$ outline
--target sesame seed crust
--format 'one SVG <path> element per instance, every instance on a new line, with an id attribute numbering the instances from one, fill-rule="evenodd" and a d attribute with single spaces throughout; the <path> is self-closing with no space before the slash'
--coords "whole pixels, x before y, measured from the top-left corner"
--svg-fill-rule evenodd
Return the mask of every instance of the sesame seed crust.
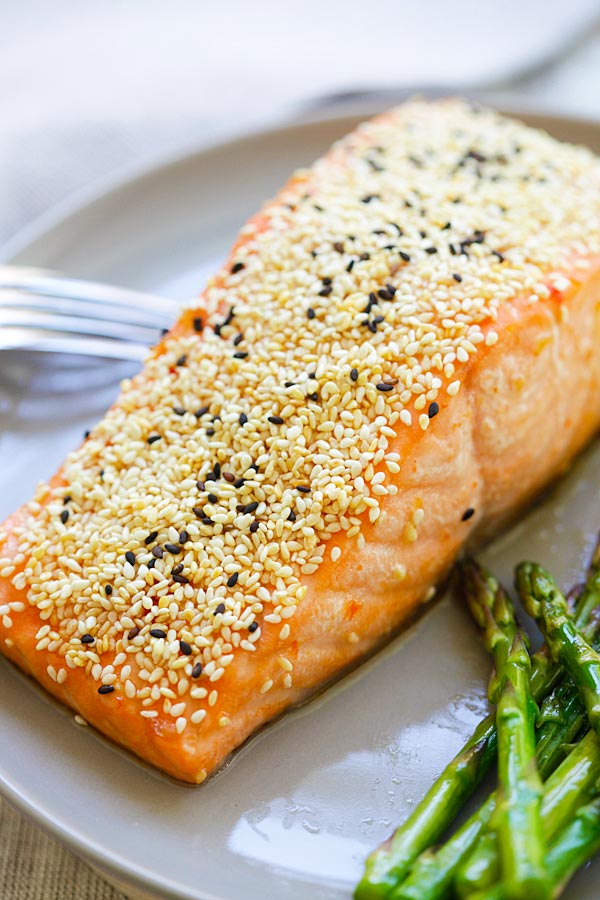
<path id="1" fill-rule="evenodd" d="M 400 429 L 420 433 L 434 427 L 463 384 L 471 359 L 498 340 L 493 326 L 501 306 L 525 295 L 534 303 L 564 293 L 572 285 L 564 271 L 600 252 L 600 165 L 587 150 L 557 143 L 544 134 L 457 101 L 429 104 L 415 101 L 360 127 L 307 172 L 298 174 L 283 193 L 244 229 L 230 261 L 208 286 L 200 308 L 190 312 L 190 329 L 176 328 L 151 355 L 141 376 L 125 383 L 119 401 L 66 462 L 58 485 L 41 485 L 18 532 L 19 559 L 0 559 L 0 570 L 39 612 L 38 650 L 58 652 L 65 666 L 48 666 L 49 678 L 62 684 L 73 667 L 86 669 L 104 703 L 119 694 L 138 701 L 141 717 L 171 716 L 177 734 L 207 721 L 224 728 L 230 720 L 218 707 L 219 683 L 240 654 L 254 653 L 265 625 L 275 627 L 282 643 L 277 676 L 263 678 L 255 690 L 268 694 L 276 677 L 291 688 L 294 669 L 284 646 L 293 637 L 294 613 L 306 594 L 306 583 L 327 557 L 335 564 L 341 558 L 340 533 L 359 548 L 365 524 L 377 522 L 403 464 L 393 442 Z M 422 509 L 405 524 L 406 540 L 417 541 Z M 21 611 L 15 602 L 3 612 L 5 628 Z"/>

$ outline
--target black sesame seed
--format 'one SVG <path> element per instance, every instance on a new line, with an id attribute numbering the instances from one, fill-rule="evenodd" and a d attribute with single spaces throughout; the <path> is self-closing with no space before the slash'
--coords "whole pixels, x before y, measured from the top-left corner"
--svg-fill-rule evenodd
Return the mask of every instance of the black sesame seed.
<path id="1" fill-rule="evenodd" d="M 176 362 L 176 366 L 179 367 L 185 366 L 187 361 L 187 356 L 188 355 L 184 354 L 180 356 Z"/>
<path id="2" fill-rule="evenodd" d="M 104 695 L 112 693 L 114 690 L 114 686 L 110 685 L 101 685 L 98 689 L 98 694 Z"/>
<path id="3" fill-rule="evenodd" d="M 333 279 L 330 277 L 322 277 L 321 280 L 323 284 L 323 285 L 327 286 L 332 284 Z"/>
<path id="4" fill-rule="evenodd" d="M 215 429 L 211 427 L 210 427 L 206 429 L 206 435 L 210 437 L 214 436 L 215 432 Z"/>
<path id="5" fill-rule="evenodd" d="M 81 638 L 82 645 L 83 644 L 91 644 L 95 642 L 95 640 L 94 636 L 88 633 L 85 633 Z"/>
<path id="6" fill-rule="evenodd" d="M 430 419 L 434 417 L 438 414 L 439 410 L 439 406 L 437 402 L 431 402 L 428 408 L 428 416 Z"/>
<path id="7" fill-rule="evenodd" d="M 297 516 L 293 509 L 290 509 L 289 513 L 287 517 L 287 520 L 292 522 L 296 521 Z"/>
<path id="8" fill-rule="evenodd" d="M 183 563 L 179 563 L 173 568 L 171 573 L 173 576 L 178 575 L 183 571 L 184 565 Z"/>
<path id="9" fill-rule="evenodd" d="M 315 310 L 311 307 L 307 309 L 307 315 L 308 319 L 312 320 L 316 318 L 316 314 Z"/>
<path id="10" fill-rule="evenodd" d="M 89 437 L 91 433 L 90 430 L 85 430 L 83 434 L 84 441 L 85 439 L 86 441 Z"/>
<path id="11" fill-rule="evenodd" d="M 462 277 L 461 275 L 457 273 L 453 273 L 452 276 L 454 280 L 458 283 L 461 283 L 462 281 Z"/>
<path id="12" fill-rule="evenodd" d="M 174 582 L 181 584 L 187 584 L 189 583 L 189 579 L 185 576 L 180 574 L 173 574 L 172 577 Z"/>
<path id="13" fill-rule="evenodd" d="M 214 504 L 218 502 L 218 496 L 213 493 L 209 493 L 207 497 L 208 501 Z"/>
<path id="14" fill-rule="evenodd" d="M 153 435 L 147 438 L 147 442 L 150 446 L 151 445 L 155 443 L 160 440 L 161 440 L 161 436 L 159 435 Z"/>
<path id="15" fill-rule="evenodd" d="M 127 634 L 127 636 L 128 640 L 132 640 L 140 633 L 140 629 L 138 626 L 134 626 L 132 629 L 131 628 Z"/>
<path id="16" fill-rule="evenodd" d="M 63 504 L 67 504 L 72 501 L 70 500 L 72 499 L 71 495 L 65 495 L 65 496 L 63 499 Z"/>
<path id="17" fill-rule="evenodd" d="M 222 602 L 220 603 L 219 603 L 215 610 L 213 615 L 221 614 L 224 613 L 226 608 L 224 603 Z"/>
<path id="18" fill-rule="evenodd" d="M 209 410 L 209 405 L 206 405 L 199 408 L 199 409 L 194 412 L 194 416 L 198 419 L 205 415 Z"/>
<path id="19" fill-rule="evenodd" d="M 432 246 L 425 248 L 425 252 L 430 255 L 437 254 L 438 250 L 436 247 Z"/>
<path id="20" fill-rule="evenodd" d="M 250 633 L 254 633 L 259 627 L 258 623 L 255 621 L 249 625 L 248 630 Z"/>
<path id="21" fill-rule="evenodd" d="M 240 262 L 236 262 L 231 268 L 231 274 L 235 274 L 240 271 L 244 269 L 245 267 L 244 263 Z"/>
<path id="22" fill-rule="evenodd" d="M 355 264 L 355 260 L 351 260 L 346 267 L 346 272 L 350 273 L 352 270 Z"/>
<path id="23" fill-rule="evenodd" d="M 113 589 L 112 585 L 108 584 L 105 587 L 105 592 L 107 596 L 108 596 L 112 595 L 113 591 Z"/>
<path id="24" fill-rule="evenodd" d="M 186 656 L 190 656 L 192 653 L 192 648 L 190 644 L 184 640 L 180 640 L 179 643 L 180 651 Z"/>
<path id="25" fill-rule="evenodd" d="M 157 545 L 158 546 L 153 547 L 152 551 L 151 551 L 153 556 L 158 559 L 159 559 L 163 558 L 164 552 L 162 547 Z"/>
<path id="26" fill-rule="evenodd" d="M 388 383 L 382 382 L 376 384 L 376 388 L 378 391 L 385 392 L 393 391 L 394 385 Z"/>
<path id="27" fill-rule="evenodd" d="M 255 520 L 256 521 L 252 522 L 249 529 L 250 533 L 254 533 L 258 530 L 259 526 L 259 522 Z"/>
<path id="28" fill-rule="evenodd" d="M 312 380 L 315 380 L 316 378 L 316 371 L 312 371 L 308 373 L 308 377 Z"/>
<path id="29" fill-rule="evenodd" d="M 148 561 L 147 566 L 148 569 L 152 569 L 155 567 L 157 560 L 153 557 Z"/>
<path id="30" fill-rule="evenodd" d="M 185 414 L 186 410 L 182 407 L 178 406 L 176 406 L 172 407 L 172 409 L 175 414 L 179 416 L 183 416 Z"/>
<path id="31" fill-rule="evenodd" d="M 244 515 L 253 513 L 257 509 L 260 504 L 256 501 L 252 501 L 242 507 L 242 512 Z"/>
<path id="32" fill-rule="evenodd" d="M 244 425 L 248 422 L 248 417 L 245 413 L 241 413 L 239 417 L 239 423 L 242 427 Z"/>
<path id="33" fill-rule="evenodd" d="M 378 314 L 380 315 L 376 315 L 373 319 L 373 323 L 376 325 L 381 324 L 385 319 L 384 315 Z"/>
<path id="34" fill-rule="evenodd" d="M 387 288 L 383 289 L 379 289 L 377 293 L 379 298 L 383 300 L 388 301 L 392 300 L 395 294 Z"/>
<path id="35" fill-rule="evenodd" d="M 159 639 L 163 639 L 167 637 L 167 632 L 159 628 L 152 628 L 149 633 L 153 637 Z"/>
<path id="36" fill-rule="evenodd" d="M 445 225 L 441 227 L 441 230 L 447 230 L 451 228 L 451 223 L 449 220 Z"/>
<path id="37" fill-rule="evenodd" d="M 357 382 L 359 375 L 359 373 L 357 368 L 352 368 L 350 372 L 350 377 L 353 382 Z"/>
<path id="38" fill-rule="evenodd" d="M 204 325 L 202 317 L 194 317 L 193 322 L 193 327 L 196 332 L 201 332 L 203 329 L 203 325 Z"/>
<path id="39" fill-rule="evenodd" d="M 127 562 L 133 566 L 134 565 L 136 561 L 135 554 L 131 551 L 127 551 L 125 554 L 125 558 Z"/>
<path id="40" fill-rule="evenodd" d="M 229 577 L 227 581 L 227 587 L 231 588 L 235 586 L 238 582 L 239 574 L 238 572 L 233 572 Z"/>
<path id="41" fill-rule="evenodd" d="M 332 292 L 333 288 L 329 285 L 328 285 L 318 292 L 318 296 L 325 297 L 329 296 Z"/>
<path id="42" fill-rule="evenodd" d="M 182 548 L 179 544 L 169 543 L 164 544 L 164 549 L 168 552 L 172 554 L 178 554 L 182 552 Z"/>
<path id="43" fill-rule="evenodd" d="M 65 509 L 63 509 L 60 514 L 61 523 L 66 524 L 67 521 L 69 517 L 69 510 Z"/>
<path id="44" fill-rule="evenodd" d="M 198 507 L 194 507 L 193 506 L 192 511 L 197 518 L 203 518 L 204 516 L 204 511 L 202 508 Z"/>
<path id="45" fill-rule="evenodd" d="M 202 673 L 202 666 L 199 662 L 194 665 L 192 669 L 191 676 L 194 680 L 195 679 L 199 678 Z"/>
<path id="46" fill-rule="evenodd" d="M 311 492 L 311 488 L 309 486 L 303 485 L 298 485 L 297 484 L 296 489 L 301 493 L 307 494 Z"/>
<path id="47" fill-rule="evenodd" d="M 277 425 L 281 425 L 284 421 L 282 417 L 278 416 L 268 416 L 267 418 L 270 423 Z"/>
<path id="48" fill-rule="evenodd" d="M 474 514 L 476 509 L 472 508 L 468 508 L 462 515 L 461 519 L 462 521 L 466 521 L 470 519 Z"/>
<path id="49" fill-rule="evenodd" d="M 246 359 L 249 355 L 249 353 L 245 351 L 239 351 L 233 354 L 233 358 L 243 360 L 241 359 Z"/>
<path id="50" fill-rule="evenodd" d="M 221 476 L 221 467 L 219 463 L 217 461 L 214 466 L 214 470 L 213 468 L 215 478 L 212 480 L 218 480 Z"/>
<path id="51" fill-rule="evenodd" d="M 371 202 L 371 201 L 375 199 L 379 199 L 380 195 L 376 194 L 370 194 L 362 197 L 361 200 L 362 203 L 367 204 Z"/>
<path id="52" fill-rule="evenodd" d="M 377 324 L 373 321 L 368 321 L 367 325 L 371 333 L 375 334 L 377 331 Z"/>
<path id="53" fill-rule="evenodd" d="M 179 540 L 181 544 L 183 544 L 189 541 L 189 535 L 187 531 L 186 530 L 182 530 L 179 535 Z"/>
<path id="54" fill-rule="evenodd" d="M 409 254 L 403 251 L 399 251 L 399 255 L 402 260 L 406 262 L 410 262 L 411 258 Z"/>
<path id="55" fill-rule="evenodd" d="M 213 520 L 209 517 L 207 516 L 203 516 L 201 522 L 205 525 L 210 525 L 214 524 Z"/>
<path id="56" fill-rule="evenodd" d="M 314 402 L 318 401 L 319 397 L 318 393 L 314 392 L 307 395 L 309 400 L 310 399 Z"/>
<path id="57" fill-rule="evenodd" d="M 233 482 L 235 488 L 237 489 L 241 487 L 242 487 L 246 480 L 242 477 L 237 479 Z"/>

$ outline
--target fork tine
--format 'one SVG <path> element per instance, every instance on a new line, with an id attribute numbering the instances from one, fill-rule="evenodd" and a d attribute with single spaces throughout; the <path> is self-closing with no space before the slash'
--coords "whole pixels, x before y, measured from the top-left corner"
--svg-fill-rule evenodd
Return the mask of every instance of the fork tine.
<path id="1" fill-rule="evenodd" d="M 148 353 L 148 346 L 136 343 L 100 337 L 75 335 L 36 328 L 0 327 L 0 350 L 29 350 L 44 352 L 143 362 Z"/>
<path id="2" fill-rule="evenodd" d="M 59 313 L 43 312 L 36 310 L 18 308 L 0 310 L 0 329 L 15 327 L 23 329 L 42 329 L 47 332 L 59 332 L 81 336 L 92 336 L 102 338 L 110 338 L 117 341 L 143 344 L 147 346 L 158 341 L 162 333 L 162 329 L 155 327 L 138 326 L 128 325 L 124 328 L 123 323 L 108 320 L 92 319 L 86 317 L 63 315 Z"/>
<path id="3" fill-rule="evenodd" d="M 161 328 L 171 323 L 174 317 L 171 312 L 166 310 L 159 313 L 154 310 L 141 309 L 127 305 L 112 304 L 89 299 L 56 297 L 45 294 L 39 294 L 19 289 L 0 289 L 0 312 L 5 309 L 36 310 L 47 313 L 65 315 L 75 317 L 117 322 L 135 326 Z"/>
<path id="4" fill-rule="evenodd" d="M 80 301 L 84 303 L 97 302 L 113 306 L 127 307 L 164 316 L 169 322 L 177 314 L 180 304 L 175 300 L 111 285 L 102 284 L 82 279 L 68 278 L 44 270 L 9 266 L 0 266 L 0 290 L 17 290 L 46 296 Z"/>

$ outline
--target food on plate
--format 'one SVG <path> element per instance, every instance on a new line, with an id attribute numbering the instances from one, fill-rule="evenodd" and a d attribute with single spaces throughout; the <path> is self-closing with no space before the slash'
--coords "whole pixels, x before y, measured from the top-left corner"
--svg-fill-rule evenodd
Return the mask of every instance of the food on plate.
<path id="1" fill-rule="evenodd" d="M 119 400 L 50 481 L 3 525 L 0 548 L 0 650 L 91 724 L 147 761 L 181 779 L 199 783 L 258 727 L 305 698 L 374 649 L 429 598 L 466 542 L 487 536 L 561 472 L 597 428 L 599 420 L 600 163 L 590 152 L 458 100 L 415 100 L 362 125 L 312 167 L 297 174 L 242 230 L 226 264 L 150 355 L 142 373 L 124 384 Z M 464 762 L 477 773 L 483 752 L 476 742 Z"/>
<path id="2" fill-rule="evenodd" d="M 544 841 L 542 829 L 541 807 L 543 790 L 536 759 L 535 725 L 538 711 L 530 689 L 531 662 L 524 633 L 518 628 L 512 603 L 501 586 L 489 585 L 487 590 L 480 592 L 467 592 L 471 613 L 482 631 L 484 645 L 494 659 L 494 674 L 489 686 L 489 700 L 497 705 L 496 718 L 498 750 L 498 786 L 494 824 L 501 852 L 504 883 L 510 897 L 546 898 L 549 893 L 544 865 Z"/>
<path id="3" fill-rule="evenodd" d="M 461 809 L 456 801 L 460 791 L 463 803 L 478 783 L 471 770 L 450 764 L 404 824 L 367 859 L 366 871 L 354 895 L 361 900 L 389 897 L 393 900 L 441 900 L 450 896 L 478 900 L 511 900 L 558 897 L 574 872 L 600 848 L 600 821 L 597 796 L 600 790 L 600 740 L 590 724 L 576 684 L 559 663 L 558 645 L 543 646 L 531 659 L 516 623 L 511 601 L 497 580 L 471 559 L 460 566 L 462 591 L 483 634 L 484 644 L 494 657 L 494 670 L 489 689 L 490 700 L 497 704 L 495 717 L 498 734 L 498 790 L 439 848 L 433 846 Z M 594 553 L 585 586 L 576 599 L 572 615 L 563 608 L 561 614 L 580 641 L 600 642 L 600 544 Z M 525 563 L 516 568 L 518 591 L 525 603 L 546 603 L 551 594 L 561 606 L 563 597 L 547 572 L 535 564 Z M 532 702 L 523 675 L 531 671 L 530 686 L 538 700 L 545 697 L 533 736 Z M 450 780 L 457 786 L 454 794 L 447 791 Z M 535 744 L 535 758 L 529 757 L 529 748 Z M 477 730 L 488 728 L 489 716 Z"/>
<path id="4" fill-rule="evenodd" d="M 567 602 L 551 577 L 541 566 L 524 564 L 517 570 L 517 585 L 526 610 L 537 622 L 554 659 L 563 664 L 578 687 L 586 708 L 588 719 L 596 732 L 600 734 L 600 656 L 578 631 L 568 611 Z"/>

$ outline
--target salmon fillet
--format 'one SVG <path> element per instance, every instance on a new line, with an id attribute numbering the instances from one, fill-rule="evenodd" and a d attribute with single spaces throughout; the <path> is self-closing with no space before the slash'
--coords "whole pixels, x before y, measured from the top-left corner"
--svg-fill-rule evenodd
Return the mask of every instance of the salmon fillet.
<path id="1" fill-rule="evenodd" d="M 279 195 L 243 228 L 226 265 L 150 356 L 141 374 L 123 384 L 118 401 L 51 481 L 3 525 L 0 537 L 0 650 L 109 738 L 178 779 L 199 783 L 260 725 L 299 701 L 368 653 L 431 596 L 465 543 L 492 532 L 562 470 L 599 426 L 600 413 L 600 163 L 591 153 L 459 100 L 410 102 L 361 126 L 311 168 L 295 174 Z"/>

